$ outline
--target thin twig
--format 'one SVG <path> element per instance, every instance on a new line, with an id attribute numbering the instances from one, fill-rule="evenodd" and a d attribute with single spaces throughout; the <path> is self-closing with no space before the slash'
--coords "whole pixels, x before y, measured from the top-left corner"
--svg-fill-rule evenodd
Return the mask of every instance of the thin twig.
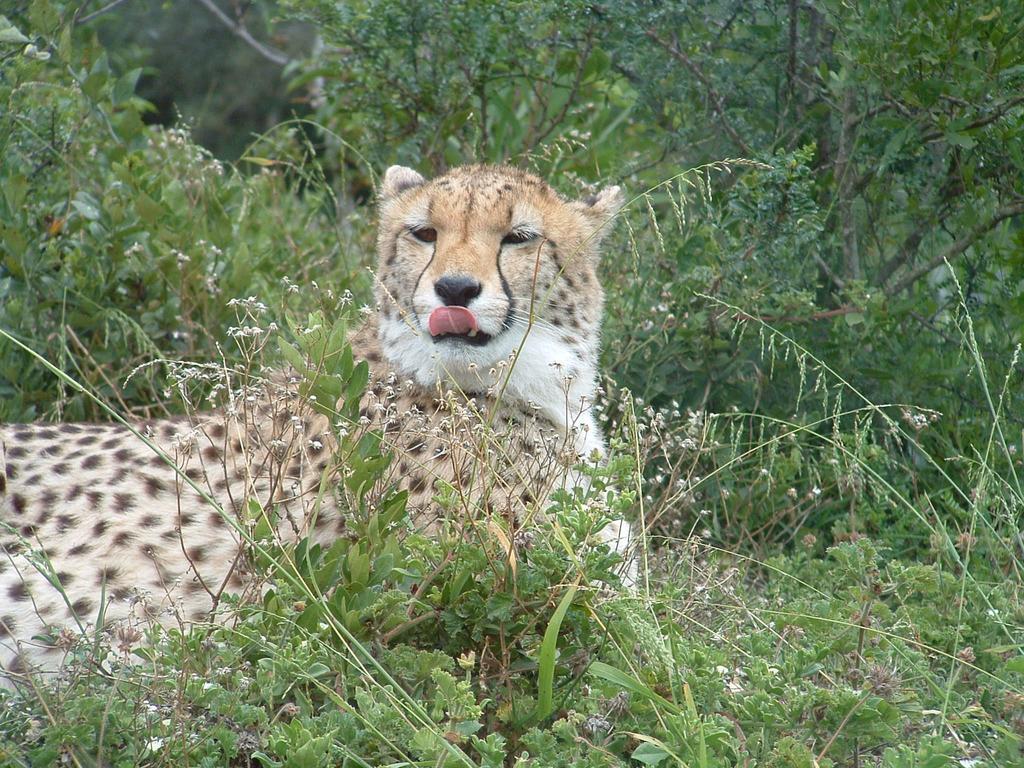
<path id="1" fill-rule="evenodd" d="M 430 619 L 438 619 L 439 611 L 435 610 L 426 612 L 404 622 L 393 628 L 380 636 L 379 641 L 386 648 L 394 638 L 408 630 Z"/>
<path id="2" fill-rule="evenodd" d="M 113 1 L 93 12 L 81 17 L 75 19 L 74 23 L 76 26 L 85 24 L 111 11 L 129 0 L 111 0 Z"/>
<path id="3" fill-rule="evenodd" d="M 961 133 L 966 132 L 980 128 L 990 124 L 998 120 L 1008 113 L 1010 110 L 1024 102 L 1024 96 L 1017 96 L 1000 105 L 988 114 L 977 118 L 973 121 L 960 129 Z M 938 140 L 946 135 L 944 131 L 932 131 L 921 138 L 921 143 L 927 143 Z"/>
<path id="4" fill-rule="evenodd" d="M 875 284 L 884 286 L 900 268 L 911 262 L 925 236 L 936 228 L 936 221 L 945 221 L 947 203 L 962 192 L 957 158 L 954 153 L 949 159 L 947 170 L 944 179 L 941 184 L 936 185 L 937 189 L 930 199 L 930 203 L 927 207 L 933 214 L 922 218 L 911 233 L 907 235 L 898 252 L 885 262 L 878 271 L 874 279 Z"/>
<path id="5" fill-rule="evenodd" d="M 774 324 L 785 323 L 790 324 L 816 322 L 850 314 L 860 313 L 864 312 L 864 308 L 853 305 L 845 305 L 834 309 L 819 311 L 806 316 L 754 315 L 739 311 L 733 314 L 734 319 L 747 321 L 754 320 L 760 322 Z"/>
<path id="6" fill-rule="evenodd" d="M 233 21 L 211 0 L 196 0 L 202 5 L 224 25 L 265 59 L 283 68 L 291 62 L 290 57 L 282 51 L 267 45 L 255 39 L 241 21 Z"/>
<path id="7" fill-rule="evenodd" d="M 1016 203 L 1002 207 L 988 220 L 975 226 L 966 234 L 957 240 L 944 250 L 925 263 L 910 272 L 885 290 L 887 295 L 893 296 L 899 293 L 943 263 L 953 261 L 984 235 L 1004 220 L 1024 214 L 1024 200 Z"/>
<path id="8" fill-rule="evenodd" d="M 813 258 L 821 271 L 837 290 L 843 290 L 845 287 L 845 281 L 835 273 L 819 254 L 814 254 Z"/>
<path id="9" fill-rule="evenodd" d="M 589 32 L 586 39 L 586 45 L 579 57 L 579 62 L 569 94 L 557 115 L 552 118 L 548 127 L 543 130 L 529 142 L 529 147 L 534 148 L 543 141 L 562 123 L 570 108 L 575 102 L 581 83 L 586 64 L 593 47 L 593 37 Z"/>
<path id="10" fill-rule="evenodd" d="M 860 278 L 860 260 L 856 228 L 853 211 L 854 194 L 852 188 L 854 180 L 853 167 L 853 153 L 855 142 L 855 124 L 853 113 L 856 107 L 856 96 L 853 88 L 848 86 L 843 93 L 840 115 L 841 121 L 839 141 L 835 163 L 835 174 L 838 180 L 838 204 L 839 220 L 843 257 L 843 277 L 848 280 L 856 280 Z"/>
<path id="11" fill-rule="evenodd" d="M 788 14 L 789 36 L 787 56 L 786 78 L 787 86 L 787 101 L 792 101 L 794 94 L 796 78 L 798 34 L 798 13 L 797 0 L 788 0 Z"/>
<path id="12" fill-rule="evenodd" d="M 697 79 L 705 88 L 711 101 L 713 109 L 727 134 L 746 156 L 754 155 L 754 151 L 733 127 L 727 118 L 725 112 L 724 98 L 714 87 L 707 75 L 683 52 L 674 44 L 660 37 L 655 30 L 650 29 L 645 32 L 647 37 L 655 42 L 660 46 L 672 57 L 684 65 Z"/>
<path id="13" fill-rule="evenodd" d="M 865 704 L 868 699 L 870 694 L 866 692 L 857 701 L 846 714 L 822 749 L 817 756 L 815 764 L 819 764 L 849 721 L 859 708 Z"/>
<path id="14" fill-rule="evenodd" d="M 72 327 L 66 324 L 65 331 L 83 356 L 91 363 L 98 374 L 111 390 L 118 403 L 124 412 L 130 412 L 129 407 L 123 398 L 121 390 L 107 375 L 103 368 L 95 359 L 88 349 L 79 338 Z"/>

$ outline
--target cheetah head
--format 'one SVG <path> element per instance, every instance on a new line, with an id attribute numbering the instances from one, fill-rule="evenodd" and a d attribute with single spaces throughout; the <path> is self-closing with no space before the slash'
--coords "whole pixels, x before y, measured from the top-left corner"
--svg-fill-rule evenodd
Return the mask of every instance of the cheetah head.
<path id="1" fill-rule="evenodd" d="M 381 187 L 378 247 L 382 346 L 391 363 L 429 386 L 447 377 L 469 392 L 493 386 L 496 370 L 512 365 L 510 384 L 528 400 L 539 379 L 594 379 L 603 297 L 596 273 L 600 241 L 624 201 L 619 187 L 611 187 L 584 201 L 566 201 L 536 176 L 508 166 L 467 166 L 429 181 L 409 168 L 394 166 L 387 171 Z"/>

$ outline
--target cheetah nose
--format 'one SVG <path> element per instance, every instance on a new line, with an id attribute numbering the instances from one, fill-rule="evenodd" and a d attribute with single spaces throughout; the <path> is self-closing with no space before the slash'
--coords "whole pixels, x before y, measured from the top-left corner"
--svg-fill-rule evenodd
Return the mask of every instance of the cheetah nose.
<path id="1" fill-rule="evenodd" d="M 472 277 L 456 275 L 445 275 L 437 280 L 434 285 L 435 291 L 445 305 L 467 307 L 470 301 L 480 295 L 482 288 L 481 283 Z"/>

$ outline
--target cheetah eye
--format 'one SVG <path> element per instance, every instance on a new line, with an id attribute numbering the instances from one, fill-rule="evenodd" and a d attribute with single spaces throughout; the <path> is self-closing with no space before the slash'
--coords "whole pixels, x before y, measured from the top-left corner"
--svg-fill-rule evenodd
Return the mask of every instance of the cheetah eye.
<path id="1" fill-rule="evenodd" d="M 424 227 L 410 230 L 411 234 L 418 240 L 425 243 L 434 243 L 437 238 L 437 231 L 433 228 Z"/>
<path id="2" fill-rule="evenodd" d="M 528 231 L 513 231 L 504 236 L 500 244 L 505 245 L 518 245 L 532 240 L 538 237 L 536 233 Z"/>

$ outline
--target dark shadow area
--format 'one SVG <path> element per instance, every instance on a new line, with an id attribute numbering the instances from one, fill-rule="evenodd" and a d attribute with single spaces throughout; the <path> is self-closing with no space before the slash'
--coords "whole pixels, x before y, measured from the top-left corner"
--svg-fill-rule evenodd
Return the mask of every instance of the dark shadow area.
<path id="1" fill-rule="evenodd" d="M 165 4 L 155 0 L 140 0 L 124 5 L 95 22 L 102 41 L 118 69 L 144 68 L 137 90 L 138 95 L 153 104 L 155 110 L 144 117 L 147 123 L 169 126 L 182 122 L 191 127 L 195 140 L 221 159 L 231 161 L 238 159 L 253 138 L 291 116 L 309 114 L 307 96 L 303 91 L 289 92 L 285 67 L 268 59 L 198 2 Z M 309 25 L 269 23 L 274 7 L 262 4 L 246 4 L 239 17 L 254 39 L 291 58 L 300 57 L 310 50 L 315 36 Z M 222 10 L 235 22 L 237 10 L 221 5 Z"/>

